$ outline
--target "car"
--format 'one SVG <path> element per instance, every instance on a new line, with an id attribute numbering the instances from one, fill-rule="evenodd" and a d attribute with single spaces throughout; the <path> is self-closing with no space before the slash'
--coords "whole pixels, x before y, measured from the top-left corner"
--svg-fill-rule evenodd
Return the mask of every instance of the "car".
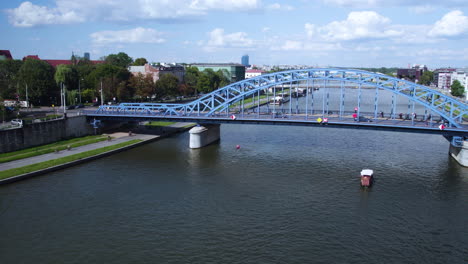
<path id="1" fill-rule="evenodd" d="M 23 120 L 19 119 L 14 119 L 10 121 L 11 125 L 16 126 L 22 126 L 23 124 Z"/>
<path id="2" fill-rule="evenodd" d="M 359 116 L 359 117 L 358 121 L 361 122 L 372 122 L 372 119 L 362 116 Z"/>
<path id="3" fill-rule="evenodd" d="M 75 107 L 77 108 L 82 108 L 86 107 L 82 104 L 80 104 Z"/>
<path id="4" fill-rule="evenodd" d="M 69 107 L 68 105 L 66 109 L 69 110 L 75 109 L 77 107 L 74 105 L 69 105 Z"/>

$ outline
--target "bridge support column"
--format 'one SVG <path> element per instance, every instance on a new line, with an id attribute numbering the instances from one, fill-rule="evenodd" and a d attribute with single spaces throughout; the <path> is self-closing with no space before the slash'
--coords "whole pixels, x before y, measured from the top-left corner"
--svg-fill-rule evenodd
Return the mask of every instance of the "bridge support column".
<path id="1" fill-rule="evenodd" d="M 212 125 L 196 126 L 194 127 L 189 131 L 190 135 L 190 142 L 189 147 L 192 148 L 201 148 L 219 140 L 220 138 L 220 125 L 218 124 L 214 124 Z"/>
<path id="2" fill-rule="evenodd" d="M 461 165 L 465 167 L 468 167 L 468 141 L 463 140 L 461 146 L 454 146 L 454 144 L 450 144 L 449 154 Z"/>

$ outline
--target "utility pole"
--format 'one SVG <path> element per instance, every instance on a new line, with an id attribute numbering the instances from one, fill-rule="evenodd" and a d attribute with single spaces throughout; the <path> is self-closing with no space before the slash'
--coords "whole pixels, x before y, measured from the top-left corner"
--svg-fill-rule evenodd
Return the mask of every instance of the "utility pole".
<path id="1" fill-rule="evenodd" d="M 26 105 L 28 112 L 29 110 L 29 106 L 28 91 L 28 86 L 26 82 Z"/>
<path id="2" fill-rule="evenodd" d="M 65 90 L 65 86 L 62 82 L 61 84 L 61 94 L 62 98 L 63 112 L 65 116 L 66 113 L 66 101 Z"/>
<path id="3" fill-rule="evenodd" d="M 81 99 L 81 95 L 80 82 L 81 79 L 79 77 L 79 104 L 83 103 L 82 102 Z"/>
<path id="4" fill-rule="evenodd" d="M 100 89 L 101 95 L 101 106 L 102 106 L 104 101 L 103 100 L 103 92 L 102 81 L 102 77 L 101 80 L 101 85 Z"/>

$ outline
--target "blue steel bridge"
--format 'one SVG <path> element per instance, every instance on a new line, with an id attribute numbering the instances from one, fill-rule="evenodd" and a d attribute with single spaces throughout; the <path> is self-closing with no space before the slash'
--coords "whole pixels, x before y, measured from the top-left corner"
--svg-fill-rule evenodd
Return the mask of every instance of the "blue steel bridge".
<path id="1" fill-rule="evenodd" d="M 353 69 L 327 68 L 313 68 L 272 73 L 234 83 L 202 96 L 196 100 L 186 103 L 122 103 L 118 105 L 103 105 L 95 111 L 85 111 L 88 117 L 95 120 L 148 121 L 167 120 L 208 124 L 232 123 L 253 124 L 286 125 L 315 126 L 396 131 L 437 134 L 445 136 L 453 146 L 461 146 L 468 135 L 468 105 L 453 98 L 430 88 L 386 75 Z M 319 123 L 318 118 L 328 118 L 328 124 Z M 441 124 L 446 125 L 445 129 L 440 129 Z"/>

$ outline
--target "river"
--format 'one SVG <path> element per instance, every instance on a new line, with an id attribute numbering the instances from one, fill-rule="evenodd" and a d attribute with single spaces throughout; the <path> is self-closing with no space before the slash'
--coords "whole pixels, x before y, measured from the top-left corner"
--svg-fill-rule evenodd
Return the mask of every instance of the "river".
<path id="1" fill-rule="evenodd" d="M 194 151 L 188 148 L 188 133 L 180 134 L 108 157 L 53 173 L 0 187 L 0 263 L 289 263 L 468 263 L 468 169 L 460 166 L 448 156 L 449 143 L 442 136 L 316 127 L 261 126 L 249 125 L 221 125 L 221 142 Z M 364 168 L 375 169 L 376 183 L 370 190 L 359 187 L 359 171 Z"/>

